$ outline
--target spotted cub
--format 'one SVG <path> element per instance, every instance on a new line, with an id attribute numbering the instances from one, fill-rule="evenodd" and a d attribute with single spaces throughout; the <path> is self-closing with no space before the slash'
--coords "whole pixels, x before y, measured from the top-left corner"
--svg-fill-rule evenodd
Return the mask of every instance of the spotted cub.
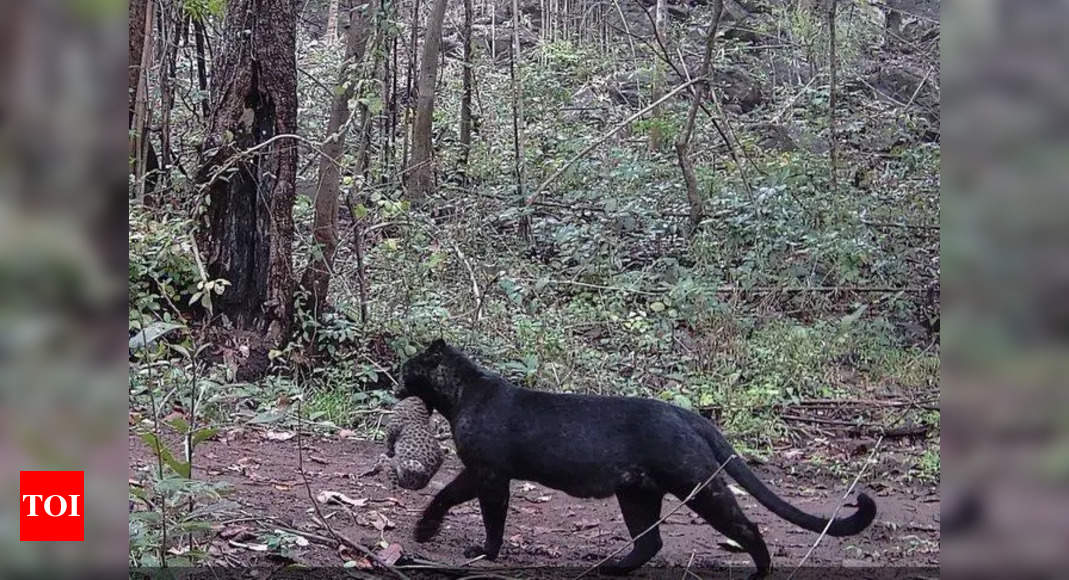
<path id="1" fill-rule="evenodd" d="M 443 455 L 432 430 L 429 411 L 421 399 L 415 397 L 401 399 L 394 407 L 394 416 L 387 426 L 386 435 L 388 476 L 392 483 L 404 489 L 417 490 L 426 486 L 442 464 Z"/>

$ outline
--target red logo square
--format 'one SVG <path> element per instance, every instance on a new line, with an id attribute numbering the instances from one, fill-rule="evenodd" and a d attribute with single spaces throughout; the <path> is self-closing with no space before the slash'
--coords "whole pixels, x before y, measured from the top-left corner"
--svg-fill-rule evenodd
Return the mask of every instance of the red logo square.
<path id="1" fill-rule="evenodd" d="M 20 511 L 20 521 L 19 536 L 20 541 L 84 541 L 84 471 L 20 471 L 19 499 Z"/>

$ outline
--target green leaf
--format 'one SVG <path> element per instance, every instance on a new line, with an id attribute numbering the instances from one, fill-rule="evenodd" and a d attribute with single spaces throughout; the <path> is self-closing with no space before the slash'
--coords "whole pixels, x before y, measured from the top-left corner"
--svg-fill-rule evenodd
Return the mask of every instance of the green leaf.
<path id="1" fill-rule="evenodd" d="M 357 204 L 354 209 L 355 215 L 358 219 L 362 219 L 368 215 L 368 209 L 362 204 Z"/>
<path id="2" fill-rule="evenodd" d="M 864 313 L 867 309 L 869 305 L 866 303 L 852 313 L 845 316 L 840 320 L 844 326 L 848 326 L 854 324 Z"/>
<path id="3" fill-rule="evenodd" d="M 164 463 L 181 475 L 182 474 L 183 462 L 178 462 L 167 448 L 161 442 L 154 433 L 148 432 L 142 434 L 141 438 L 160 458 Z M 186 462 L 184 466 L 185 473 L 184 477 L 189 477 L 189 466 Z"/>
<path id="4" fill-rule="evenodd" d="M 173 457 L 169 459 L 165 459 L 165 463 L 180 476 L 189 479 L 191 472 L 191 468 L 190 463 L 176 460 Z"/>
<path id="5" fill-rule="evenodd" d="M 129 344 L 130 349 L 142 348 L 152 344 L 158 339 L 175 330 L 185 328 L 182 324 L 159 322 L 152 322 L 130 339 Z"/>
<path id="6" fill-rule="evenodd" d="M 657 301 L 650 304 L 650 309 L 655 312 L 660 312 L 665 310 L 665 305 L 661 302 Z"/>
<path id="7" fill-rule="evenodd" d="M 285 417 L 284 413 L 267 411 L 269 412 L 260 413 L 248 421 L 253 424 L 265 424 L 278 422 Z"/>
<path id="8" fill-rule="evenodd" d="M 192 437 L 191 442 L 194 447 L 200 443 L 216 435 L 220 429 L 212 427 L 213 428 L 203 428 L 196 431 Z"/>
<path id="9" fill-rule="evenodd" d="M 182 417 L 178 416 L 165 423 L 179 433 L 184 434 L 189 430 L 190 426 L 188 422 Z"/>

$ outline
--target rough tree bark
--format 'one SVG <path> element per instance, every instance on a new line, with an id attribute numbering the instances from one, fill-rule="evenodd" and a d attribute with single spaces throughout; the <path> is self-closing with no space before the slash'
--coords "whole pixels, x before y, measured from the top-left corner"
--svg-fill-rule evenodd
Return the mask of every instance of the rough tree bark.
<path id="1" fill-rule="evenodd" d="M 346 36 L 345 60 L 336 85 L 342 88 L 340 92 L 336 90 L 332 102 L 326 137 L 321 147 L 313 229 L 313 235 L 317 250 L 312 255 L 302 277 L 300 286 L 309 292 L 309 307 L 317 317 L 323 312 L 327 297 L 335 253 L 338 243 L 338 213 L 340 189 L 340 176 L 339 165 L 344 149 L 347 131 L 342 130 L 349 116 L 349 102 L 353 97 L 356 79 L 354 74 L 364 56 L 371 23 L 374 18 L 377 2 L 373 1 L 350 10 L 350 21 Z"/>
<path id="2" fill-rule="evenodd" d="M 412 131 L 412 152 L 406 172 L 405 186 L 407 198 L 420 201 L 435 189 L 431 134 L 438 60 L 444 18 L 447 0 L 435 0 L 427 24 L 420 66 L 420 74 L 416 90 L 417 96 L 415 120 Z"/>
<path id="3" fill-rule="evenodd" d="M 224 25 L 225 46 L 214 70 L 212 92 L 215 100 L 197 181 L 211 202 L 198 227 L 198 244 L 205 256 L 208 277 L 227 279 L 231 284 L 222 295 L 213 297 L 214 312 L 225 314 L 237 328 L 254 331 L 263 337 L 258 350 L 281 344 L 289 335 L 293 318 L 293 281 L 291 257 L 294 234 L 292 211 L 294 202 L 298 144 L 291 137 L 297 130 L 295 7 L 293 0 L 229 0 Z"/>
<path id="4" fill-rule="evenodd" d="M 704 209 L 703 202 L 697 188 L 697 182 L 692 162 L 689 158 L 690 143 L 696 119 L 698 108 L 707 98 L 711 81 L 711 64 L 716 35 L 723 9 L 723 0 L 713 0 L 712 5 L 712 21 L 707 36 L 703 61 L 698 77 L 702 79 L 694 92 L 686 123 L 676 141 L 675 146 L 679 164 L 685 179 L 687 190 L 687 197 L 690 208 L 690 232 L 694 231 L 704 215 Z"/>

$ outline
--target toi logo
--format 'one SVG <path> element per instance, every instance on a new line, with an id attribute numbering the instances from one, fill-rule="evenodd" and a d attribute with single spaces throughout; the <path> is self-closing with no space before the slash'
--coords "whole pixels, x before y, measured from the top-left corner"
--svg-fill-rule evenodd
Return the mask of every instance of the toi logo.
<path id="1" fill-rule="evenodd" d="M 20 541 L 84 541 L 84 471 L 20 471 L 19 501 L 20 505 L 20 522 L 19 537 Z"/>

